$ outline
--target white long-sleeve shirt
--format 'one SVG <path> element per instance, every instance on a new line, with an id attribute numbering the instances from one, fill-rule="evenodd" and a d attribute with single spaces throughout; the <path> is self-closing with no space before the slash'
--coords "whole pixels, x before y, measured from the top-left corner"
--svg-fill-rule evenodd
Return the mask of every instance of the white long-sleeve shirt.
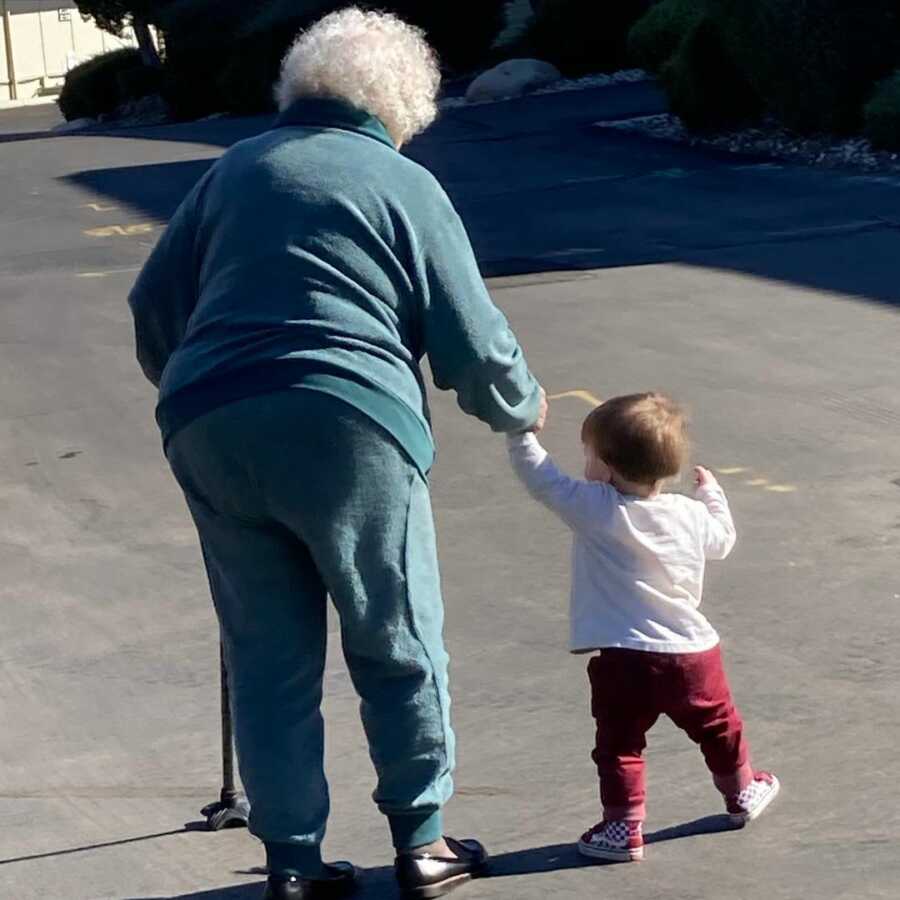
<path id="1" fill-rule="evenodd" d="M 718 645 L 719 636 L 700 610 L 706 559 L 724 559 L 734 546 L 736 535 L 726 496 L 718 484 L 698 488 L 695 499 L 666 492 L 649 499 L 622 494 L 609 484 L 574 479 L 561 472 L 533 434 L 511 435 L 507 443 L 513 467 L 531 494 L 558 515 L 574 534 L 570 612 L 572 653 L 612 647 L 668 653 L 702 652 Z"/>

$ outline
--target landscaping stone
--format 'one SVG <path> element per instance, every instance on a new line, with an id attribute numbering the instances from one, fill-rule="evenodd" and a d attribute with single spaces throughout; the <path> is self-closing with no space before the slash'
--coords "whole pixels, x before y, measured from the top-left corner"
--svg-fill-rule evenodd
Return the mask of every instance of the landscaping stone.
<path id="1" fill-rule="evenodd" d="M 550 94 L 571 91 L 580 91 L 603 87 L 609 87 L 617 85 L 654 81 L 653 77 L 645 71 L 640 69 L 630 69 L 608 74 L 596 74 L 577 79 L 560 79 L 529 92 L 535 94 Z M 468 100 L 463 96 L 449 96 L 439 102 L 442 109 L 499 102 L 514 99 L 513 97 L 495 97 L 483 100 Z"/>
<path id="2" fill-rule="evenodd" d="M 53 132 L 62 134 L 82 131 L 98 124 L 97 120 L 92 118 L 80 118 L 69 121 L 65 121 L 55 125 L 52 129 Z"/>
<path id="3" fill-rule="evenodd" d="M 512 59 L 504 62 L 476 78 L 467 91 L 466 98 L 468 102 L 486 102 L 520 96 L 561 80 L 561 73 L 552 64 L 534 59 Z"/>

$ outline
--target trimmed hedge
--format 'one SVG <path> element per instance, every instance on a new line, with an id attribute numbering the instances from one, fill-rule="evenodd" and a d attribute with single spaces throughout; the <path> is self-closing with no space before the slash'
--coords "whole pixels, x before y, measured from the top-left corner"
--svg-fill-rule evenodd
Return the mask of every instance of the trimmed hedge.
<path id="1" fill-rule="evenodd" d="M 346 6 L 345 0 L 269 0 L 248 14 L 246 4 L 235 0 L 177 0 L 164 14 L 167 52 L 165 96 L 176 118 L 193 119 L 215 112 L 246 114 L 265 112 L 273 109 L 273 89 L 284 55 L 298 33 L 326 13 Z M 467 70 L 485 59 L 504 24 L 505 0 L 383 0 L 361 0 L 359 5 L 391 11 L 423 29 L 441 57 L 444 67 L 452 71 Z M 214 30 L 208 27 L 212 19 L 218 24 Z"/>
<path id="2" fill-rule="evenodd" d="M 862 127 L 864 104 L 876 82 L 890 74 L 900 60 L 900 5 L 894 0 L 748 0 L 706 0 L 719 25 L 728 53 L 770 110 L 786 126 L 800 132 L 854 133 Z"/>
<path id="3" fill-rule="evenodd" d="M 591 73 L 616 71 L 628 64 L 627 41 L 629 30 L 648 11 L 652 0 L 553 0 L 541 5 L 522 40 L 523 52 L 554 64 L 567 77 L 580 77 Z"/>
<path id="4" fill-rule="evenodd" d="M 504 28 L 507 0 L 382 0 L 370 0 L 362 5 L 388 11 L 423 29 L 446 70 L 459 73 L 469 72 L 487 59 L 494 43 Z M 342 1 L 338 7 L 347 5 Z"/>
<path id="5" fill-rule="evenodd" d="M 243 69 L 243 79 L 252 83 L 257 66 L 250 61 L 245 65 L 241 52 L 240 39 L 242 25 L 246 18 L 246 6 L 237 0 L 174 0 L 159 13 L 160 23 L 165 35 L 165 77 L 163 95 L 175 118 L 183 120 L 196 119 L 217 112 L 243 112 L 241 94 L 236 95 L 238 107 L 231 109 L 230 94 L 222 90 L 221 80 L 227 72 L 234 77 Z"/>
<path id="6" fill-rule="evenodd" d="M 651 7 L 629 32 L 627 49 L 630 61 L 635 65 L 650 72 L 658 73 L 674 55 L 689 32 L 702 18 L 706 9 L 705 0 L 663 0 Z"/>
<path id="7" fill-rule="evenodd" d="M 712 17 L 706 15 L 689 31 L 675 55 L 662 70 L 661 79 L 668 93 L 672 111 L 681 117 L 688 128 L 699 131 L 736 126 L 758 118 L 762 111 L 762 105 L 757 95 L 726 51 L 718 25 Z"/>
<path id="8" fill-rule="evenodd" d="M 163 95 L 175 119 L 190 120 L 200 118 L 215 112 L 226 112 L 227 107 L 217 86 L 217 80 L 222 70 L 216 66 L 215 59 L 221 59 L 222 48 L 212 43 L 210 38 L 195 42 L 170 32 L 166 37 L 166 56 Z"/>
<path id="9" fill-rule="evenodd" d="M 439 55 L 445 69 L 455 72 L 464 72 L 481 63 L 487 56 L 496 39 L 504 28 L 507 0 L 355 0 L 357 6 L 392 13 L 422 29 Z M 259 4 L 256 12 L 244 13 L 245 4 L 236 4 L 242 18 L 242 33 L 247 36 L 282 30 L 290 24 L 295 33 L 328 13 L 349 6 L 347 0 L 268 0 Z M 176 7 L 199 8 L 213 0 L 177 0 Z M 232 8 L 236 0 L 215 0 L 223 6 Z"/>
<path id="10" fill-rule="evenodd" d="M 162 73 L 144 66 L 139 51 L 127 47 L 87 60 L 69 71 L 57 102 L 65 119 L 96 118 L 112 114 L 124 103 L 159 92 L 162 82 Z"/>
<path id="11" fill-rule="evenodd" d="M 215 78 L 216 95 L 226 100 L 228 112 L 236 114 L 253 114 L 275 110 L 274 85 L 280 74 L 281 62 L 299 32 L 311 23 L 304 21 L 287 21 L 240 39 L 231 52 L 229 61 Z"/>
<path id="12" fill-rule="evenodd" d="M 900 152 L 900 70 L 891 77 L 880 83 L 864 110 L 865 128 L 865 135 L 876 149 Z"/>

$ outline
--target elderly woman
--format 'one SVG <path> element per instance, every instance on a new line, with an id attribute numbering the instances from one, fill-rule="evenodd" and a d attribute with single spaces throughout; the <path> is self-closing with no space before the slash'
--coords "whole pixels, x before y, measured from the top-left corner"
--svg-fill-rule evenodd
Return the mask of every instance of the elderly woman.
<path id="1" fill-rule="evenodd" d="M 184 200 L 155 249 L 130 295 L 140 364 L 159 391 L 158 419 L 168 460 L 184 492 L 198 530 L 229 667 L 241 777 L 252 805 L 251 831 L 265 843 L 269 867 L 268 900 L 340 895 L 351 888 L 356 874 L 350 864 L 324 865 L 319 852 L 330 804 L 323 764 L 322 687 L 326 648 L 326 595 L 338 611 L 344 655 L 357 693 L 378 781 L 375 799 L 390 824 L 401 888 L 410 897 L 437 897 L 478 871 L 487 856 L 479 843 L 443 838 L 442 808 L 451 795 L 454 752 L 438 564 L 427 480 L 434 452 L 420 360 L 427 355 L 437 387 L 456 390 L 460 407 L 501 433 L 541 427 L 547 404 L 505 319 L 489 299 L 460 218 L 432 175 L 397 151 L 434 119 L 440 78 L 436 58 L 419 31 L 389 15 L 350 9 L 327 16 L 301 35 L 285 60 L 277 94 L 282 114 L 272 130 L 232 147 Z"/>

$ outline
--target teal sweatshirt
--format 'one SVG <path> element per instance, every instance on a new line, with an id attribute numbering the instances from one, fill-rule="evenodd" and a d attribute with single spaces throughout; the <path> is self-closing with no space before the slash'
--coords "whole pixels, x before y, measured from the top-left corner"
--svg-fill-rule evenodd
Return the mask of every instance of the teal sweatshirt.
<path id="1" fill-rule="evenodd" d="M 157 416 L 165 444 L 184 425 L 219 406 L 255 395 L 300 386 L 327 392 L 359 408 L 394 436 L 424 473 L 433 465 L 434 447 L 420 361 L 427 355 L 437 387 L 456 390 L 460 407 L 502 433 L 528 428 L 538 417 L 539 389 L 503 314 L 491 303 L 465 230 L 447 195 L 428 171 L 399 153 L 379 119 L 332 99 L 305 99 L 292 105 L 269 132 L 235 145 L 221 157 L 181 204 L 145 265 L 128 299 L 135 319 L 137 356 L 148 379 L 160 388 Z"/>

